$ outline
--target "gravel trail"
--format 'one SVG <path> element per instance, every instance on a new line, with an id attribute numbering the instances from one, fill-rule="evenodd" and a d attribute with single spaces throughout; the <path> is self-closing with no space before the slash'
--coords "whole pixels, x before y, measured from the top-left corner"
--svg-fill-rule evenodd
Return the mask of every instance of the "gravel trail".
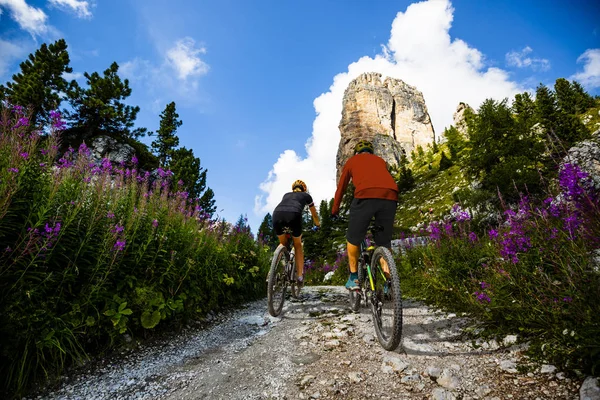
<path id="1" fill-rule="evenodd" d="M 394 352 L 387 352 L 378 345 L 369 310 L 364 307 L 360 313 L 352 313 L 348 306 L 347 292 L 341 287 L 305 287 L 299 300 L 287 301 L 281 318 L 270 317 L 266 310 L 266 299 L 250 303 L 242 309 L 217 316 L 206 329 L 194 328 L 161 343 L 139 349 L 94 369 L 85 370 L 65 381 L 56 391 L 36 397 L 43 400 L 66 399 L 299 399 L 464 399 L 578 399 L 581 382 L 570 379 L 550 365 L 536 366 L 530 365 L 512 336 L 507 336 L 502 343 L 467 340 L 462 332 L 470 325 L 467 319 L 434 310 L 420 303 L 406 300 L 404 304 L 404 338 L 401 347 Z M 530 366 L 526 371 L 517 366 Z"/>

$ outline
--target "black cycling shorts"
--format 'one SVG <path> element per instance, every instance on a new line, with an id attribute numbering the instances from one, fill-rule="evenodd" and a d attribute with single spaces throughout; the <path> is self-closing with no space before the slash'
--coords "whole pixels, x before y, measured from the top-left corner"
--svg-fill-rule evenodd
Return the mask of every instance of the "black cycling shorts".
<path id="1" fill-rule="evenodd" d="M 348 228 L 346 237 L 348 242 L 358 247 L 366 235 L 372 218 L 375 217 L 375 225 L 384 228 L 373 233 L 373 238 L 377 246 L 390 247 L 397 204 L 395 200 L 381 199 L 366 199 L 354 198 L 351 204 L 349 218 Z"/>
<path id="2" fill-rule="evenodd" d="M 292 237 L 300 237 L 302 234 L 302 215 L 301 213 L 285 211 L 274 211 L 272 218 L 273 218 L 273 225 L 276 235 L 281 235 L 285 233 L 283 229 L 288 228 L 292 231 Z"/>

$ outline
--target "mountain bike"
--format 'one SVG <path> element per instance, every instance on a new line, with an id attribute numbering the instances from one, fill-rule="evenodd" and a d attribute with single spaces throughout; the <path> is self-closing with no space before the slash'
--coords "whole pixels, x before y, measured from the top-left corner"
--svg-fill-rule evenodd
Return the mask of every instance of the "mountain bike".
<path id="1" fill-rule="evenodd" d="M 295 264 L 295 254 L 291 232 L 285 232 L 287 240 L 286 246 L 279 244 L 274 253 L 267 281 L 268 283 L 268 290 L 267 297 L 269 314 L 274 317 L 278 316 L 282 310 L 288 285 L 290 286 L 292 297 L 297 298 L 300 292 L 300 285 L 296 283 L 297 274 Z"/>
<path id="2" fill-rule="evenodd" d="M 396 267 L 395 262 L 389 249 L 371 244 L 366 236 L 361 243 L 358 264 L 358 278 L 359 290 L 349 290 L 350 305 L 353 311 L 359 311 L 362 298 L 365 298 L 365 306 L 370 306 L 378 340 L 382 347 L 389 351 L 395 350 L 401 342 L 402 330 L 402 303 L 399 276 Z M 382 259 L 387 262 L 389 269 L 389 276 L 385 274 L 381 264 Z M 374 226 L 370 226 L 369 231 L 373 232 L 382 228 Z"/>

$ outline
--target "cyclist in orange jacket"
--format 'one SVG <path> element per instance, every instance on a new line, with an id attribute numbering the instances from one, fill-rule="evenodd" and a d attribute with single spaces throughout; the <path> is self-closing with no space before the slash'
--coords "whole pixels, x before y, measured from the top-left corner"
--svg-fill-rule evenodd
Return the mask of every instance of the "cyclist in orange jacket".
<path id="1" fill-rule="evenodd" d="M 355 154 L 344 165 L 338 184 L 331 213 L 334 217 L 338 214 L 343 195 L 351 178 L 355 187 L 353 200 L 350 207 L 348 228 L 346 236 L 350 270 L 350 276 L 345 286 L 350 290 L 358 290 L 358 260 L 361 242 L 366 235 L 371 219 L 375 217 L 375 224 L 383 229 L 373 233 L 375 243 L 379 246 L 390 248 L 398 196 L 398 186 L 388 170 L 385 161 L 374 154 L 374 148 L 372 142 L 365 140 L 360 140 L 355 147 Z M 384 272 L 389 273 L 389 268 L 383 259 L 382 266 Z"/>

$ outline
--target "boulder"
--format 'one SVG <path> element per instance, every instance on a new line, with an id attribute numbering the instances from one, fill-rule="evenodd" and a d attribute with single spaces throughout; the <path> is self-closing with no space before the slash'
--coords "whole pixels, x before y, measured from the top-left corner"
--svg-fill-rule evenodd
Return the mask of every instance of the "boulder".
<path id="1" fill-rule="evenodd" d="M 91 153 L 95 160 L 99 161 L 107 157 L 111 162 L 119 164 L 120 163 L 129 163 L 135 154 L 135 149 L 128 144 L 120 143 L 114 139 L 104 135 L 97 136 L 92 139 L 90 146 Z"/>

